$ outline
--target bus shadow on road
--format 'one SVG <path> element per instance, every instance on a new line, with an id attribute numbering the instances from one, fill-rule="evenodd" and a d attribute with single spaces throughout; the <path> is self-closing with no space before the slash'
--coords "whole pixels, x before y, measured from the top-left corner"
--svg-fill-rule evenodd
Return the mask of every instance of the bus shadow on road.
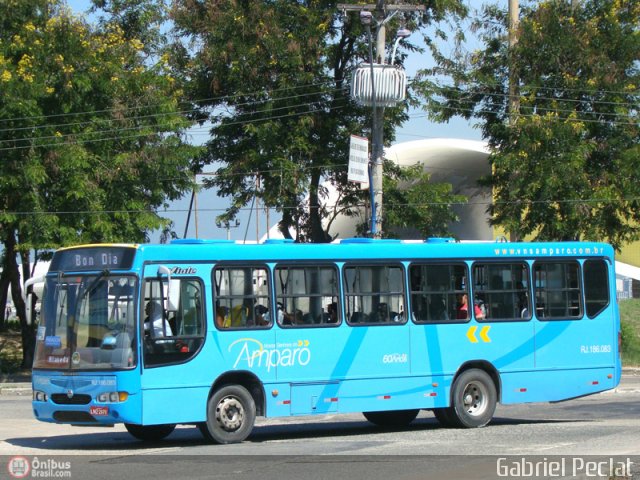
<path id="1" fill-rule="evenodd" d="M 125 431 L 105 431 L 45 437 L 26 437 L 5 439 L 6 443 L 15 447 L 53 452 L 67 452 L 71 450 L 79 452 L 93 452 L 97 451 L 114 452 L 124 450 L 129 451 L 147 452 L 159 449 L 204 445 L 208 444 L 196 427 L 186 426 L 177 428 L 167 439 L 154 442 L 144 442 L 135 439 Z M 285 423 L 256 425 L 253 432 L 244 443 L 264 443 L 280 440 L 295 440 L 332 437 L 345 438 L 367 435 L 422 431 L 432 431 L 436 434 L 462 430 L 442 427 L 434 417 L 426 416 L 417 419 L 409 425 L 401 428 L 385 428 L 373 425 L 365 420 L 359 421 L 320 421 L 320 419 L 295 423 L 289 420 Z M 589 422 L 589 419 L 532 419 L 495 417 L 486 428 L 535 424 L 560 424 Z"/>
<path id="2" fill-rule="evenodd" d="M 366 421 L 350 421 L 290 423 L 257 427 L 247 441 L 257 443 L 286 439 L 291 440 L 331 437 L 341 438 L 379 433 L 395 433 L 415 431 L 432 431 L 436 433 L 443 432 L 462 431 L 456 428 L 444 427 L 433 417 L 428 416 L 419 418 L 406 427 L 397 428 L 376 426 Z M 494 426 L 512 426 L 534 424 L 556 424 L 579 423 L 589 420 L 573 419 L 531 419 L 495 417 L 485 429 Z"/>

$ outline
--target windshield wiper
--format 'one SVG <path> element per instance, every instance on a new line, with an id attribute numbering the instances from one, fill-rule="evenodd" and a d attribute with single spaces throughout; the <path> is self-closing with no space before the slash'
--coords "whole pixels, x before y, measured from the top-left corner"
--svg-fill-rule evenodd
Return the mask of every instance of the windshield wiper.
<path id="1" fill-rule="evenodd" d="M 77 318 L 78 314 L 78 309 L 82 303 L 82 299 L 86 296 L 93 292 L 100 282 L 104 277 L 110 275 L 110 270 L 106 269 L 99 273 L 96 277 L 77 297 L 74 312 L 74 317 Z"/>

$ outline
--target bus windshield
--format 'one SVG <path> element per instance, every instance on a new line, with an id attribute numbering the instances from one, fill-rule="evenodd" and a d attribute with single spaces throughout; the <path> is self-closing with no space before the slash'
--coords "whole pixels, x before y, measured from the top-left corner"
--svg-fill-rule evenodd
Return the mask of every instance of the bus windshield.
<path id="1" fill-rule="evenodd" d="M 107 271 L 98 274 L 82 275 L 61 275 L 48 278 L 45 283 L 41 310 L 42 314 L 37 331 L 36 348 L 33 368 L 40 369 L 104 370 L 129 368 L 135 366 L 135 355 L 132 347 L 135 329 L 135 293 L 137 289 L 137 280 L 135 276 L 111 275 Z"/>

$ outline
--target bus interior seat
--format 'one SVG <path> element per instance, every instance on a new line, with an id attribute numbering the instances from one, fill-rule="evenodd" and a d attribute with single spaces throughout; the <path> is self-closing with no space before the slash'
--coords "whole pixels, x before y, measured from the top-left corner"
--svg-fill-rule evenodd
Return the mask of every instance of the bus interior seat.
<path id="1" fill-rule="evenodd" d="M 351 323 L 367 323 L 369 320 L 369 316 L 366 314 L 362 312 L 354 312 L 351 316 Z"/>

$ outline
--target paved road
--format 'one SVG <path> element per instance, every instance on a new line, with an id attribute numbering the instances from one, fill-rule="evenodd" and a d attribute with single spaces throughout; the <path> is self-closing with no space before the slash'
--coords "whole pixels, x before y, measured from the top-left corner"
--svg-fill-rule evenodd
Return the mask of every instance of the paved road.
<path id="1" fill-rule="evenodd" d="M 133 474 L 142 478 L 176 476 L 198 478 L 277 478 L 282 480 L 303 478 L 344 478 L 348 468 L 350 480 L 386 478 L 497 478 L 497 456 L 506 456 L 510 459 L 530 458 L 542 461 L 557 459 L 567 462 L 566 469 L 571 470 L 573 456 L 597 455 L 607 461 L 640 461 L 640 375 L 625 375 L 620 387 L 615 391 L 557 404 L 499 406 L 493 421 L 487 428 L 467 430 L 441 428 L 429 412 L 423 412 L 408 429 L 381 430 L 366 422 L 361 415 L 341 415 L 260 420 L 249 440 L 239 445 L 207 445 L 194 427 L 180 427 L 164 442 L 147 444 L 133 440 L 121 425 L 109 429 L 90 427 L 85 428 L 46 424 L 33 420 L 30 408 L 30 395 L 4 394 L 0 396 L 0 479 L 7 470 L 2 465 L 10 456 L 23 455 L 27 458 L 67 460 L 72 464 L 73 478 L 133 478 Z M 633 477 L 640 478 L 640 470 Z"/>

